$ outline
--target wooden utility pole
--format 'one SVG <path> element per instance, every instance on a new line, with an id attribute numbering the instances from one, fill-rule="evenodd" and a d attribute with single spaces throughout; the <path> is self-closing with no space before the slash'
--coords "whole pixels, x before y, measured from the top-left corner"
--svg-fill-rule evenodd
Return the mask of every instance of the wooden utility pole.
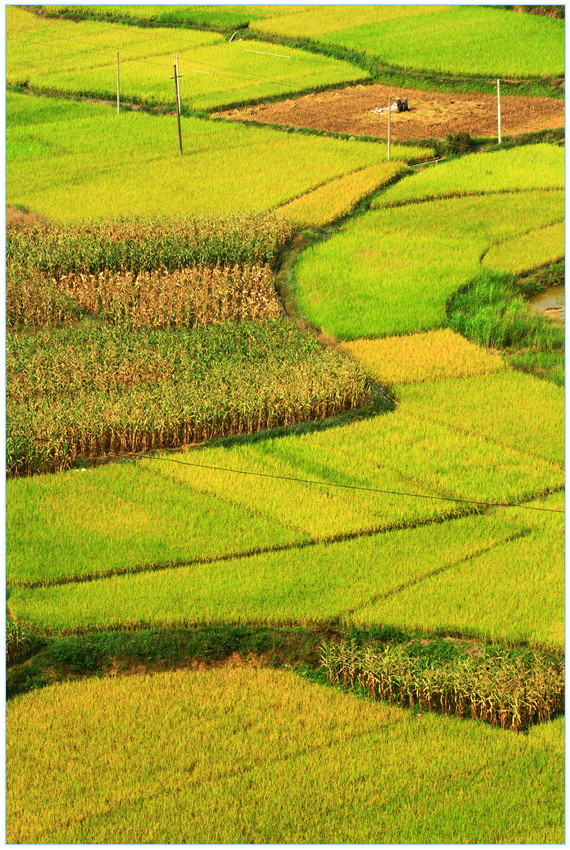
<path id="1" fill-rule="evenodd" d="M 500 81 L 501 80 L 497 79 L 497 103 L 498 125 L 498 143 L 501 144 L 502 142 L 501 116 L 500 88 Z"/>
<path id="2" fill-rule="evenodd" d="M 390 161 L 391 136 L 391 97 L 389 97 L 388 106 L 388 117 L 387 140 L 387 160 Z"/>
<path id="3" fill-rule="evenodd" d="M 179 82 L 180 76 L 178 73 L 177 58 L 174 64 L 174 75 L 169 79 L 174 79 L 175 83 L 176 111 L 177 115 L 178 137 L 179 154 L 181 157 L 183 153 L 180 114 L 180 93 Z"/>
<path id="4" fill-rule="evenodd" d="M 177 90 L 177 100 L 178 112 L 180 113 L 181 112 L 180 89 L 178 85 Z M 180 77 L 179 70 L 179 64 L 178 55 L 177 53 L 175 58 L 176 68 L 176 74 L 178 78 Z"/>
<path id="5" fill-rule="evenodd" d="M 117 52 L 116 57 L 116 91 L 117 111 L 117 115 L 120 111 L 120 67 L 119 52 Z"/>

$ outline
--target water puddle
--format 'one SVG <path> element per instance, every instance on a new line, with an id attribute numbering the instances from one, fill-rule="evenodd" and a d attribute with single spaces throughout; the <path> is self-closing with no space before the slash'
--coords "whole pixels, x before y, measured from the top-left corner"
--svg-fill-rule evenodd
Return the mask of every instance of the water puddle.
<path id="1" fill-rule="evenodd" d="M 564 285 L 555 285 L 548 288 L 529 299 L 529 302 L 533 310 L 538 313 L 542 313 L 547 316 L 557 321 L 564 321 Z"/>

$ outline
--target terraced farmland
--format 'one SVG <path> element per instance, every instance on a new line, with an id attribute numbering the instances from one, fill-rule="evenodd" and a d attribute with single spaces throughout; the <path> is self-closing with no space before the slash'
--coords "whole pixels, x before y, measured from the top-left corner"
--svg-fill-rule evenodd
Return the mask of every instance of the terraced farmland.
<path id="1" fill-rule="evenodd" d="M 18 206 L 7 235 L 8 403 L 7 557 L 8 839 L 14 843 L 563 843 L 564 567 L 564 335 L 561 327 L 531 312 L 526 298 L 563 279 L 564 157 L 561 145 L 524 137 L 492 151 L 454 155 L 454 141 L 403 146 L 367 141 L 231 123 L 204 112 L 242 97 L 264 100 L 364 76 L 415 74 L 426 90 L 487 91 L 489 73 L 524 77 L 511 91 L 539 90 L 558 99 L 563 22 L 508 9 L 476 7 L 72 7 L 9 8 L 8 79 L 21 90 L 8 92 L 8 202 Z M 177 155 L 172 83 L 157 68 L 178 51 L 184 87 L 197 82 L 182 119 L 183 156 Z M 112 99 L 115 53 L 124 62 L 125 109 L 88 101 L 87 94 Z"/>

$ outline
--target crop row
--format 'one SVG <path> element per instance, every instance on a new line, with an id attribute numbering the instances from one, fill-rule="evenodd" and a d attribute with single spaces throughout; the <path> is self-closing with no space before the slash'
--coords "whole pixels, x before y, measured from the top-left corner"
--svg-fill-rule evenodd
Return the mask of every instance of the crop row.
<path id="1" fill-rule="evenodd" d="M 531 724 L 547 720 L 564 709 L 564 667 L 561 662 L 553 663 L 552 659 L 536 652 L 517 657 L 487 653 L 480 657 L 459 657 L 445 663 L 431 663 L 424 658 L 410 653 L 408 648 L 398 645 L 379 648 L 373 646 L 361 647 L 351 640 L 338 643 L 329 640 L 321 647 L 321 663 L 331 684 L 352 688 L 359 687 L 365 689 L 370 697 L 411 708 L 418 706 L 420 710 L 441 712 L 445 715 L 466 716 L 516 731 L 527 729 Z"/>
<path id="2" fill-rule="evenodd" d="M 222 325 L 189 333 L 170 331 L 132 331 L 102 327 L 46 331 L 33 335 L 18 335 L 10 340 L 8 358 L 8 469 L 12 475 L 64 469 L 77 459 L 185 445 L 224 435 L 244 433 L 326 417 L 360 405 L 370 396 L 366 375 L 353 361 L 321 348 L 310 337 L 302 337 L 289 321 L 275 320 L 260 324 Z"/>
<path id="3" fill-rule="evenodd" d="M 167 269 L 148 271 L 101 271 L 97 273 L 69 272 L 58 277 L 10 266 L 7 275 L 7 321 L 10 328 L 49 326 L 73 323 L 86 314 L 114 325 L 135 328 L 157 328 L 192 327 L 228 321 L 247 321 L 276 318 L 283 313 L 273 285 L 273 276 L 268 266 L 247 266 L 191 267 L 173 271 Z"/>
<path id="4" fill-rule="evenodd" d="M 274 264 L 278 254 L 292 234 L 291 225 L 276 216 L 255 214 L 216 217 L 198 216 L 175 220 L 129 220 L 71 225 L 37 224 L 31 227 L 9 227 L 6 244 L 7 261 L 25 269 L 35 269 L 57 278 L 70 273 L 96 274 L 101 271 L 171 271 L 193 266 L 206 266 L 248 264 Z"/>

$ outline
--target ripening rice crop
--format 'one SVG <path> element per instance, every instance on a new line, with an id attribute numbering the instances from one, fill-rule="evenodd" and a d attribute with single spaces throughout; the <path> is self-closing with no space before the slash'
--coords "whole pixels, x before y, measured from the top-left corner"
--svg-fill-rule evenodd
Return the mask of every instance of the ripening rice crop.
<path id="1" fill-rule="evenodd" d="M 452 570 L 478 554 L 493 550 L 521 534 L 521 526 L 505 517 L 470 516 L 416 528 L 397 530 L 334 543 L 300 546 L 244 557 L 157 571 L 141 569 L 137 575 L 125 575 L 92 581 L 78 581 L 50 587 L 10 588 L 10 608 L 19 620 L 46 634 L 98 628 L 132 627 L 144 624 L 154 627 L 169 627 L 199 623 L 259 623 L 276 625 L 303 623 L 324 623 L 340 618 L 348 622 L 358 618 L 358 612 L 406 587 L 427 580 L 435 571 Z M 482 617 L 481 630 L 486 630 L 486 620 Z"/>
<path id="2" fill-rule="evenodd" d="M 406 169 L 401 163 L 386 163 L 369 166 L 364 169 L 331 181 L 307 193 L 279 208 L 279 214 L 295 225 L 306 226 L 324 226 L 349 213 L 358 202 L 392 180 Z"/>
<path id="3" fill-rule="evenodd" d="M 390 384 L 438 381 L 456 377 L 490 373 L 506 369 L 505 363 L 500 356 L 488 352 L 449 329 L 445 328 L 421 334 L 358 340 L 344 343 L 342 347 L 368 371 L 376 380 Z"/>
<path id="4" fill-rule="evenodd" d="M 65 20 L 40 17 L 16 7 L 7 7 L 7 78 L 9 83 L 24 82 L 32 87 L 59 93 L 74 93 L 110 99 L 116 98 L 116 71 L 117 51 L 120 58 L 120 90 L 122 101 L 171 106 L 176 98 L 172 79 L 174 56 L 178 55 L 182 107 L 192 109 L 218 108 L 229 104 L 278 95 L 291 94 L 314 87 L 350 82 L 367 76 L 361 69 L 345 61 L 293 48 L 283 49 L 260 42 L 235 39 L 231 42 L 219 34 L 184 28 L 137 27 L 107 22 Z"/>
<path id="5" fill-rule="evenodd" d="M 329 180 L 385 160 L 385 149 L 369 143 L 284 133 L 268 128 L 182 117 L 184 156 L 178 154 L 176 120 L 170 115 L 153 115 L 132 111 L 117 115 L 109 106 L 51 98 L 42 98 L 7 92 L 7 202 L 34 210 L 51 220 L 72 221 L 141 216 L 152 218 L 159 216 L 221 215 L 263 211 L 276 207 Z M 392 159 L 402 161 L 427 159 L 434 154 L 427 148 L 393 146 Z"/>
<path id="6" fill-rule="evenodd" d="M 355 6 L 336 5 L 319 7 L 303 6 L 290 6 L 286 14 L 280 13 L 278 21 L 268 17 L 254 22 L 251 29 L 264 34 L 289 37 L 310 38 L 318 40 L 326 34 L 356 27 L 369 28 L 371 24 L 391 22 L 401 18 L 406 18 L 411 26 L 415 24 L 409 19 L 444 8 L 444 6 L 434 6 L 360 5 Z"/>
<path id="7" fill-rule="evenodd" d="M 538 513 L 544 527 L 498 546 L 447 571 L 431 577 L 417 585 L 408 587 L 390 598 L 378 601 L 359 610 L 353 620 L 362 625 L 380 623 L 411 629 L 437 630 L 443 633 L 473 635 L 494 641 L 528 642 L 560 647 L 564 646 L 564 543 L 563 514 Z"/>
<path id="8" fill-rule="evenodd" d="M 12 475 L 65 469 L 75 460 L 203 442 L 216 436 L 258 431 L 326 417 L 360 406 L 371 394 L 364 371 L 347 358 L 321 348 L 309 335 L 302 336 L 288 319 L 260 323 L 224 324 L 194 331 L 148 331 L 96 326 L 54 330 L 10 336 L 8 360 L 8 469 Z"/>
<path id="9" fill-rule="evenodd" d="M 104 271 L 89 274 L 74 272 L 54 278 L 40 272 L 27 273 L 19 269 L 7 269 L 7 321 L 9 327 L 48 326 L 72 323 L 86 315 L 119 326 L 134 328 L 160 328 L 191 327 L 216 324 L 225 321 L 249 321 L 278 318 L 283 312 L 273 284 L 273 275 L 268 267 L 247 265 L 188 268 L 175 271 L 164 269 L 135 272 Z"/>
<path id="10" fill-rule="evenodd" d="M 376 210 L 350 221 L 343 229 L 328 240 L 311 246 L 302 253 L 295 267 L 296 297 L 302 310 L 310 321 L 341 339 L 406 333 L 431 329 L 446 324 L 446 301 L 453 292 L 480 272 L 480 255 L 493 243 L 527 231 L 530 223 L 538 227 L 559 219 L 563 214 L 563 195 L 561 191 L 529 192 L 449 199 Z"/>
<path id="11" fill-rule="evenodd" d="M 164 460 L 137 460 L 136 464 L 122 464 L 8 482 L 8 575 L 11 581 L 40 581 L 70 575 L 102 573 L 149 564 L 163 564 L 218 553 L 233 554 L 272 544 L 272 531 L 264 531 L 259 544 L 251 542 L 250 525 L 252 515 L 276 529 L 275 544 L 287 539 L 321 540 L 361 531 L 387 529 L 415 524 L 431 518 L 451 517 L 478 508 L 474 504 L 434 499 L 429 496 L 514 503 L 562 487 L 564 478 L 560 465 L 508 446 L 427 418 L 425 403 L 415 404 L 416 415 L 410 415 L 411 401 L 390 413 L 337 428 L 193 450 L 189 455 L 166 455 Z M 220 499 L 232 506 L 231 517 L 207 513 L 207 531 L 192 531 L 193 522 L 201 528 L 202 514 Z M 174 500 L 184 533 L 168 529 Z M 120 520 L 133 512 L 137 523 Z M 306 478 L 323 484 L 304 484 Z M 84 529 L 94 527 L 94 534 L 86 534 Z M 42 505 L 30 512 L 29 504 Z"/>
<path id="12" fill-rule="evenodd" d="M 304 681 L 289 670 L 221 669 L 202 672 L 178 671 L 140 677 L 96 678 L 53 686 L 18 697 L 8 705 L 8 841 L 15 843 L 299 844 L 386 843 L 560 843 L 564 841 L 563 720 L 537 726 L 526 735 L 514 735 L 486 726 L 430 714 L 415 714 Z M 124 718 L 137 718 L 127 728 Z"/>
<path id="13" fill-rule="evenodd" d="M 360 6 L 356 12 L 351 8 L 323 7 L 253 23 L 252 29 L 261 33 L 292 38 L 310 38 L 330 48 L 342 48 L 370 56 L 382 63 L 412 70 L 417 69 L 456 74 L 485 75 L 529 78 L 561 75 L 564 71 L 564 21 L 513 12 L 509 9 L 474 6 L 385 6 Z"/>
<path id="14" fill-rule="evenodd" d="M 516 655 L 488 650 L 481 656 L 460 656 L 438 663 L 409 651 L 413 648 L 394 644 L 379 648 L 372 645 L 360 647 L 353 641 L 336 642 L 327 640 L 321 647 L 321 661 L 330 684 L 365 689 L 371 698 L 411 708 L 416 706 L 422 711 L 434 711 L 459 717 L 468 717 L 518 732 L 527 729 L 534 723 L 547 721 L 564 710 L 564 666 L 562 661 L 555 662 L 545 654 L 534 652 Z"/>
<path id="15" fill-rule="evenodd" d="M 496 191 L 507 191 L 564 188 L 564 149 L 554 144 L 540 143 L 464 157 L 443 162 L 435 167 L 428 168 L 389 188 L 374 203 L 374 207 L 422 199 L 429 199 L 450 195 L 459 195 L 473 193 L 488 193 Z"/>
<path id="16" fill-rule="evenodd" d="M 545 227 L 533 230 L 527 233 L 492 246 L 485 254 L 482 261 L 483 265 L 497 270 L 512 274 L 521 274 L 561 259 L 564 255 L 564 246 L 565 226 L 563 221 Z"/>
<path id="17" fill-rule="evenodd" d="M 448 426 L 534 455 L 562 465 L 564 459 L 564 393 L 563 388 L 522 373 L 509 370 L 498 373 L 450 380 L 444 382 L 409 385 L 399 389 L 400 398 L 409 415 L 444 423 Z"/>

